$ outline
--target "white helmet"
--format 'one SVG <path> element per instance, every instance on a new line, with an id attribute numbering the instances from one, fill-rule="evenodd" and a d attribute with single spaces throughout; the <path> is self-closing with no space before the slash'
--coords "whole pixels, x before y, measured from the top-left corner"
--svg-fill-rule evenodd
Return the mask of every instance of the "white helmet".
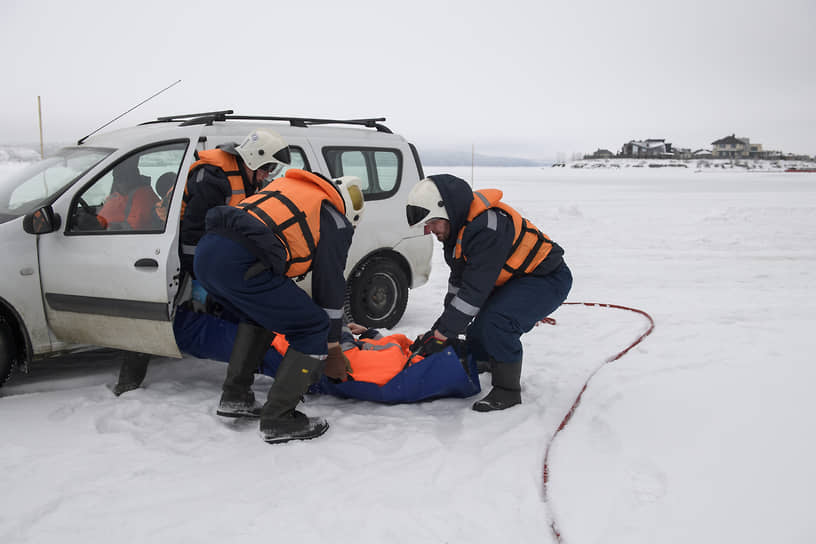
<path id="1" fill-rule="evenodd" d="M 435 183 L 429 178 L 425 178 L 416 184 L 409 193 L 406 208 L 406 213 L 409 226 L 413 226 L 421 222 L 426 222 L 433 219 L 442 219 L 449 220 L 443 199 Z"/>
<path id="2" fill-rule="evenodd" d="M 365 200 L 364 198 L 361 179 L 355 176 L 343 176 L 333 180 L 334 184 L 340 193 L 345 205 L 345 216 L 352 225 L 356 227 L 362 217 L 365 207 Z"/>
<path id="3" fill-rule="evenodd" d="M 250 170 L 256 171 L 264 165 L 271 164 L 274 166 L 281 164 L 289 165 L 291 161 L 289 148 L 287 144 L 280 135 L 274 132 L 259 129 L 252 132 L 248 135 L 240 145 L 236 146 L 235 150 Z"/>

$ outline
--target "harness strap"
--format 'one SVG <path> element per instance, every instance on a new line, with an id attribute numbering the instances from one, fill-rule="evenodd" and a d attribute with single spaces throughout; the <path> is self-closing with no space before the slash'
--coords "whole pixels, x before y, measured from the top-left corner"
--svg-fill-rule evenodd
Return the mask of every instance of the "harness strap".
<path id="1" fill-rule="evenodd" d="M 233 176 L 240 176 L 242 181 L 240 189 L 236 189 L 232 188 L 232 184 L 230 181 L 231 195 L 244 195 L 248 196 L 244 182 L 242 172 L 238 170 L 232 171 L 226 171 L 224 172 L 228 179 Z"/>
<path id="2" fill-rule="evenodd" d="M 303 262 L 309 262 L 314 256 L 316 249 L 316 245 L 311 231 L 308 225 L 305 212 L 301 210 L 287 197 L 279 191 L 260 191 L 262 197 L 252 202 L 242 202 L 237 206 L 247 211 L 251 211 L 260 217 L 263 221 L 271 230 L 277 234 L 284 244 L 290 256 L 290 263 Z M 283 231 L 296 223 L 298 225 L 309 250 L 310 256 L 297 258 L 292 257 L 289 245 Z M 258 205 L 272 198 L 275 198 L 287 207 L 293 216 L 282 223 L 278 224 Z"/>
<path id="3" fill-rule="evenodd" d="M 504 270 L 510 273 L 514 278 L 524 274 L 527 268 L 536 256 L 542 245 L 546 242 L 551 244 L 554 243 L 536 228 L 530 228 L 527 219 L 522 219 L 522 225 L 521 234 L 515 242 L 510 254 L 514 253 L 517 248 L 521 243 L 526 233 L 535 233 L 537 238 L 535 245 L 529 251 L 521 265 L 515 269 L 511 267 L 506 263 L 503 267 Z"/>
<path id="4" fill-rule="evenodd" d="M 538 233 L 536 242 L 535 244 L 528 253 L 525 259 L 517 269 L 513 269 L 505 264 L 504 269 L 511 273 L 511 276 L 515 277 L 523 275 L 543 244 L 545 240 L 544 236 L 540 233 Z"/>

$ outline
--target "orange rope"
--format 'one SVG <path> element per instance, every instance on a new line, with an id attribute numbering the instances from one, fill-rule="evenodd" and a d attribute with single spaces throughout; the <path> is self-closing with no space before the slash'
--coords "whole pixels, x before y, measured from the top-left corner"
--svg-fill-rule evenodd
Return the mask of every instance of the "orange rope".
<path id="1" fill-rule="evenodd" d="M 574 414 L 591 380 L 601 369 L 605 365 L 619 359 L 637 345 L 654 330 L 655 324 L 651 316 L 642 310 L 613 304 L 578 302 L 564 302 L 563 305 L 580 305 L 594 307 L 610 308 L 631 311 L 643 316 L 649 321 L 649 327 L 639 337 L 623 350 L 609 358 L 596 368 L 588 377 L 579 393 L 570 408 L 546 446 L 543 469 L 543 481 L 542 494 L 544 502 L 548 502 L 547 488 L 549 481 L 549 455 L 551 447 L 556 437 L 566 426 Z M 554 517 L 551 512 L 552 521 L 551 528 L 557 541 L 561 543 L 561 535 Z M 557 324 L 553 318 L 545 318 L 540 322 L 552 325 Z"/>

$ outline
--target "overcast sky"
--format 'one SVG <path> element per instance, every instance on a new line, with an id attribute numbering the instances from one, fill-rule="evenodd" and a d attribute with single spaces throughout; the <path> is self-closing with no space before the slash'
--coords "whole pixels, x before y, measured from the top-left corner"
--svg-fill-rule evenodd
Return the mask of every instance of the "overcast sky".
<path id="1" fill-rule="evenodd" d="M 388 125 L 423 149 L 467 151 L 545 159 L 603 148 L 615 151 L 631 139 L 664 138 L 678 147 L 699 148 L 732 133 L 777 151 L 816 154 L 816 0 L 686 0 L 452 1 L 438 0 L 220 1 L 0 0 L 0 49 L 4 56 L 3 82 L 0 86 L 0 144 L 38 142 L 37 96 L 41 96 L 45 143 L 75 141 L 178 79 L 181 83 L 121 119 L 109 128 L 127 126 L 169 114 L 231 109 L 240 114 L 309 116 L 343 118 L 385 116 Z"/>

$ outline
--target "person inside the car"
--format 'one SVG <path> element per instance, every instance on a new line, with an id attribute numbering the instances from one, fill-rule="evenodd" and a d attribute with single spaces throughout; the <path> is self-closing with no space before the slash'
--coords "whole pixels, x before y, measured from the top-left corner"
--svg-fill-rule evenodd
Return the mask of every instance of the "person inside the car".
<path id="1" fill-rule="evenodd" d="M 322 418 L 308 417 L 295 409 L 305 391 L 323 375 L 345 380 L 347 361 L 339 344 L 346 287 L 344 270 L 355 227 L 362 216 L 365 205 L 360 178 L 346 176 L 333 180 L 301 169 L 291 169 L 257 193 L 248 197 L 237 206 L 216 206 L 206 214 L 206 233 L 198 242 L 194 259 L 195 276 L 208 293 L 243 319 L 238 327 L 217 412 L 223 417 L 260 417 L 260 429 L 265 441 L 273 443 L 314 438 L 327 431 L 328 423 Z M 286 335 L 289 345 L 263 408 L 256 402 L 251 387 L 259 361 L 269 346 L 272 330 Z M 312 276 L 312 298 L 294 283 L 310 272 Z M 254 147 L 248 143 L 246 152 Z"/>
<path id="2" fill-rule="evenodd" d="M 269 177 L 283 165 L 291 164 L 290 148 L 280 135 L 268 130 L 255 130 L 248 134 L 241 144 L 231 143 L 197 153 L 197 161 L 191 165 L 185 189 L 181 213 L 180 232 L 181 265 L 183 272 L 194 275 L 193 265 L 196 246 L 205 232 L 205 217 L 208 211 L 216 206 L 227 205 L 235 206 L 245 198 L 258 192 L 264 185 Z"/>
<path id="3" fill-rule="evenodd" d="M 155 227 L 154 212 L 155 204 L 160 200 L 150 185 L 150 178 L 140 173 L 138 165 L 138 157 L 130 157 L 114 167 L 112 172 L 113 178 L 110 194 L 103 204 L 96 217 L 100 225 L 107 230 L 146 230 Z"/>
<path id="4" fill-rule="evenodd" d="M 155 204 L 155 208 L 156 220 L 159 226 L 163 225 L 166 221 L 173 192 L 176 175 L 174 172 L 166 172 L 159 177 L 156 183 L 156 191 L 160 197 L 160 201 Z"/>

